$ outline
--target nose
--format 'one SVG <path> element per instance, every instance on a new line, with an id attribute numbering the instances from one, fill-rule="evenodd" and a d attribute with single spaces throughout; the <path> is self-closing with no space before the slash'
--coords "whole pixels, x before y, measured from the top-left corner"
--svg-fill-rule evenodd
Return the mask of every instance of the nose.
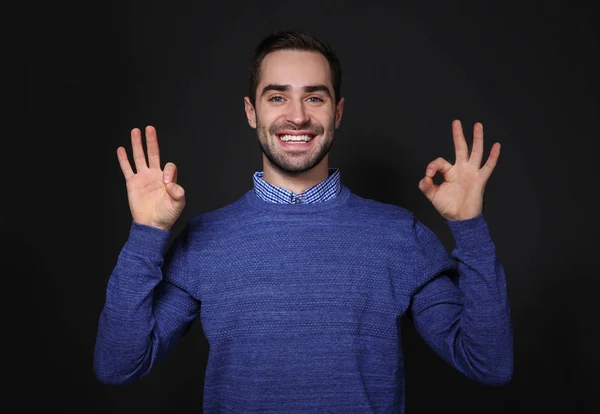
<path id="1" fill-rule="evenodd" d="M 288 121 L 296 125 L 300 126 L 305 124 L 309 121 L 309 117 L 303 102 L 301 101 L 290 101 L 288 106 L 289 110 L 287 114 Z"/>

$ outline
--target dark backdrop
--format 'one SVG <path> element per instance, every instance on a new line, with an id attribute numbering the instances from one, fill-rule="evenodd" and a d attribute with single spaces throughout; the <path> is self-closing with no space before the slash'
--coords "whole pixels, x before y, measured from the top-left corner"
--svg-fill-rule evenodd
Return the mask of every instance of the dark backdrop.
<path id="1" fill-rule="evenodd" d="M 511 384 L 498 388 L 483 386 L 461 376 L 437 357 L 404 320 L 408 413 L 452 412 L 473 413 L 600 413 L 597 396 L 600 342 L 597 305 L 596 234 L 598 79 L 598 39 L 595 10 L 561 3 L 525 4 L 517 9 L 438 3 L 417 9 L 394 2 L 355 5 L 348 2 L 270 2 L 124 1 L 111 3 L 24 3 L 5 10 L 4 84 L 5 128 L 1 152 L 4 169 L 0 222 L 2 241 L 4 391 L 23 413 L 36 407 L 82 413 L 183 413 L 201 411 L 206 344 L 199 322 L 149 376 L 127 387 L 104 387 L 92 375 L 92 352 L 107 281 L 132 222 L 115 148 L 129 145 L 129 129 L 152 124 L 158 128 L 163 163 L 174 160 L 180 169 L 180 182 L 187 191 L 188 204 L 173 233 L 190 217 L 229 204 L 251 187 L 251 174 L 261 168 L 260 150 L 244 116 L 242 99 L 247 90 L 247 69 L 253 48 L 264 34 L 284 27 L 309 31 L 329 41 L 339 53 L 344 71 L 342 91 L 347 103 L 330 164 L 341 168 L 344 183 L 361 196 L 408 207 L 452 249 L 453 241 L 445 223 L 416 187 L 428 162 L 440 155 L 453 162 L 452 119 L 461 119 L 469 133 L 474 122 L 484 122 L 486 154 L 495 140 L 502 143 L 502 154 L 486 189 L 484 211 L 507 276 L 515 334 L 515 375 Z"/>

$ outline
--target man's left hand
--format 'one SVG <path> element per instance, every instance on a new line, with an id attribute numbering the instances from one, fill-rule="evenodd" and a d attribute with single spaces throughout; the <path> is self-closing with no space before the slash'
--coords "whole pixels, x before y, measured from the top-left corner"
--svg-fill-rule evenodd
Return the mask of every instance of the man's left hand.
<path id="1" fill-rule="evenodd" d="M 455 146 L 455 164 L 453 165 L 441 156 L 427 165 L 425 177 L 419 183 L 419 188 L 432 203 L 436 209 L 445 219 L 450 221 L 471 219 L 481 214 L 483 210 L 483 202 L 485 185 L 496 165 L 500 152 L 500 143 L 496 142 L 492 147 L 487 161 L 484 166 L 480 168 L 483 154 L 483 125 L 479 122 L 474 125 L 473 132 L 473 142 L 471 155 L 464 136 L 461 123 L 458 119 L 452 122 L 453 137 Z M 443 175 L 445 181 L 438 185 L 434 184 L 433 178 L 438 171 Z"/>

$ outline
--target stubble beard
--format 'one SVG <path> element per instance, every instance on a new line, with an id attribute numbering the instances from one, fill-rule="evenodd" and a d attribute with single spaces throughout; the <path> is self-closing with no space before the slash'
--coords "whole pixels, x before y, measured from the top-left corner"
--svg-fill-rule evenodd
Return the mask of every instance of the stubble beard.
<path id="1" fill-rule="evenodd" d="M 299 127 L 287 124 L 281 125 L 273 125 L 268 132 L 267 127 L 261 124 L 260 120 L 257 117 L 257 137 L 261 150 L 273 167 L 288 175 L 297 175 L 310 170 L 319 164 L 329 152 L 333 143 L 335 130 L 333 122 L 328 126 L 326 132 L 322 126 L 318 125 L 309 124 Z M 271 136 L 275 140 L 279 139 L 276 135 L 278 131 L 283 129 L 290 130 L 297 130 L 310 131 L 318 135 L 318 142 L 316 142 L 317 148 L 313 148 L 310 154 L 303 153 L 293 154 L 286 153 L 277 150 L 277 143 L 272 141 Z"/>

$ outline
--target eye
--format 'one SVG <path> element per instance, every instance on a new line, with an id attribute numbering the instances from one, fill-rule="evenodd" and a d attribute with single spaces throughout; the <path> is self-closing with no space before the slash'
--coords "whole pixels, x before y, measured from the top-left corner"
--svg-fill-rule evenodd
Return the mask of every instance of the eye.
<path id="1" fill-rule="evenodd" d="M 324 100 L 322 98 L 315 96 L 308 98 L 309 101 L 313 103 L 317 103 L 324 102 Z"/>
<path id="2" fill-rule="evenodd" d="M 267 100 L 271 102 L 278 103 L 283 102 L 283 97 L 279 96 L 274 96 L 268 99 L 270 100 Z"/>

